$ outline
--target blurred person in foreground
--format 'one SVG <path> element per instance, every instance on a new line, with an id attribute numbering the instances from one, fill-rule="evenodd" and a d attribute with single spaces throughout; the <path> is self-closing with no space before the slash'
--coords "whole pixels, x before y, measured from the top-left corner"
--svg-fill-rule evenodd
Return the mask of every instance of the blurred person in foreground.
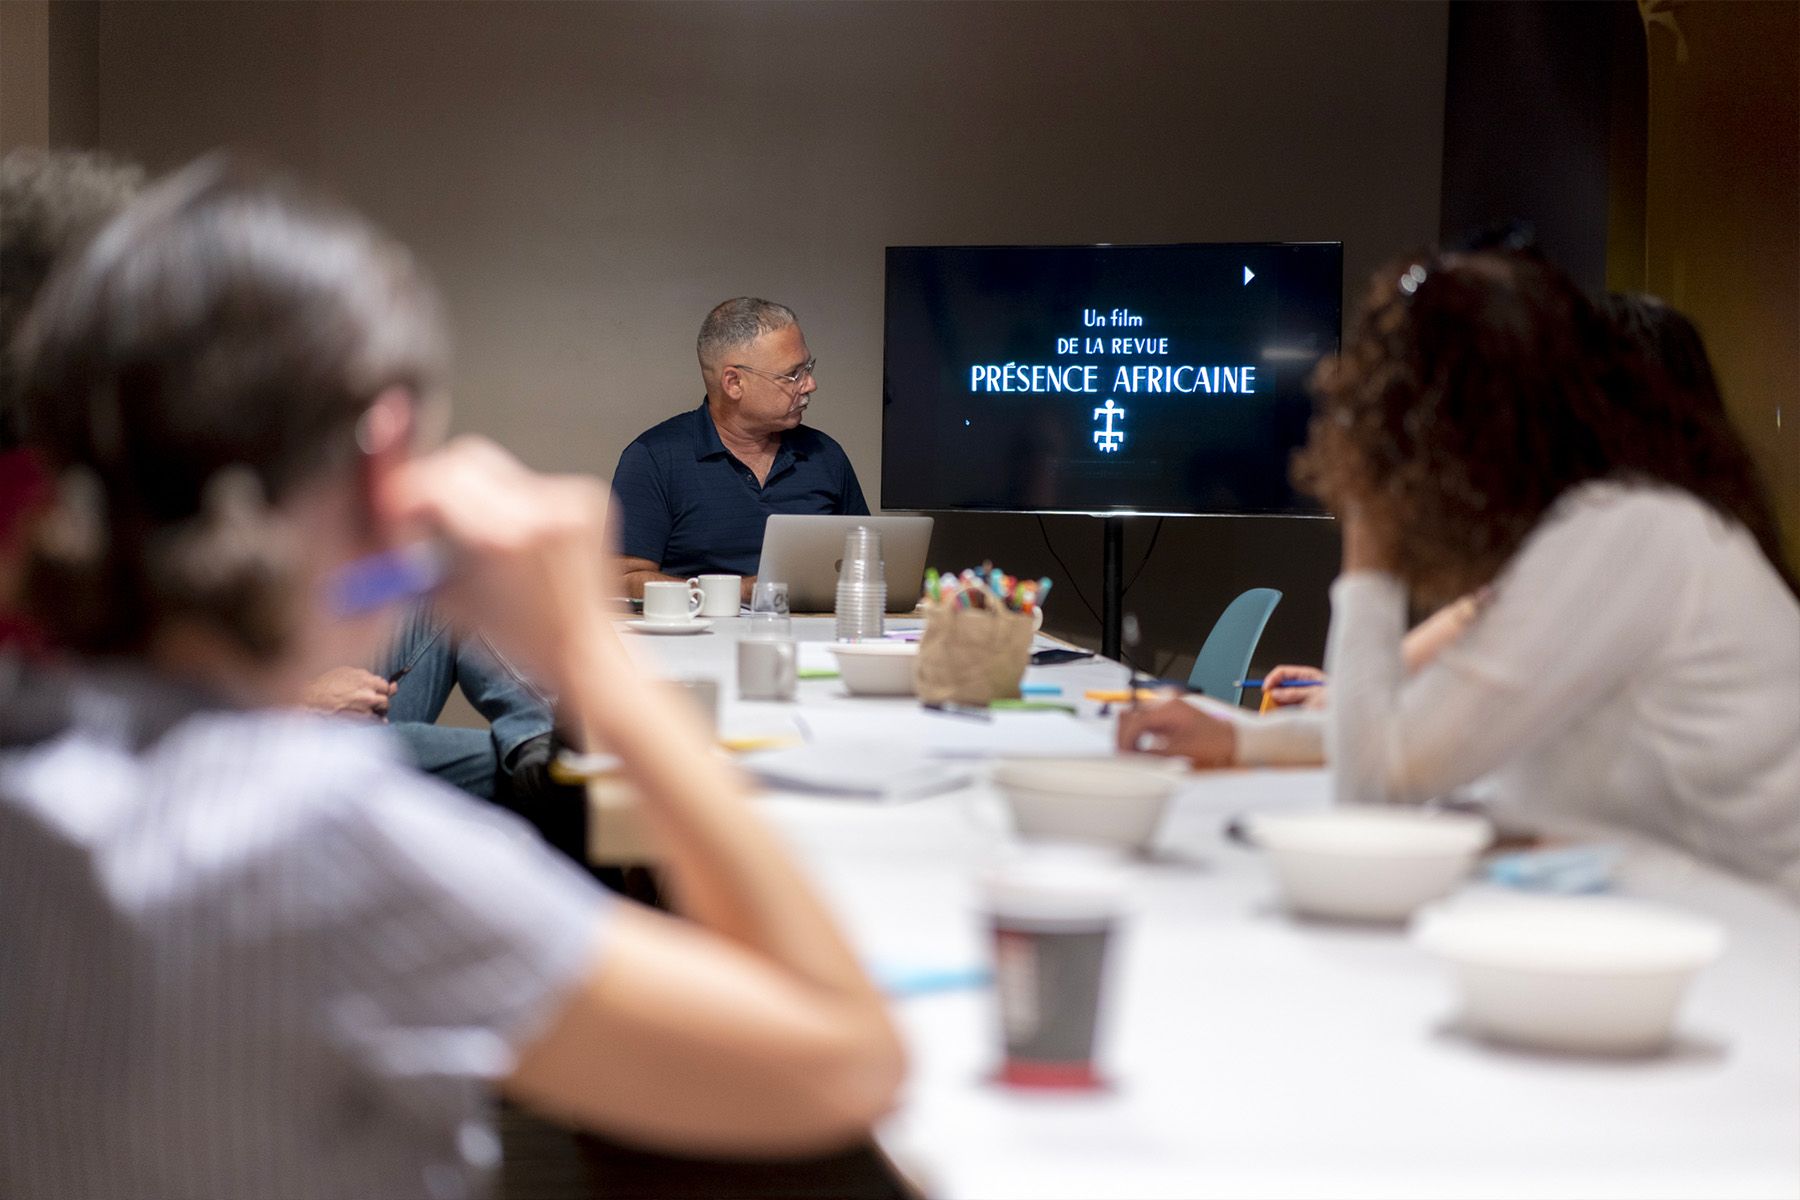
<path id="1" fill-rule="evenodd" d="M 421 604 L 409 610 L 396 638 L 368 668 L 342 665 L 320 674 L 300 693 L 300 706 L 347 717 L 388 721 L 420 768 L 480 798 L 497 800 L 527 816 L 554 845 L 579 855 L 586 842 L 585 806 L 556 791 L 548 779 L 552 723 L 548 707 L 528 682 L 477 636 L 463 637 Z M 94 152 L 22 148 L 0 157 L 0 655 L 12 649 L 41 657 L 49 652 L 40 630 L 18 612 L 25 556 L 35 518 L 50 495 L 49 480 L 18 421 L 14 372 L 6 351 L 58 257 L 75 250 L 143 187 L 144 170 Z M 460 687 L 491 728 L 459 728 L 436 724 L 453 687 Z"/>
<path id="2" fill-rule="evenodd" d="M 18 609 L 25 549 L 33 521 L 50 494 L 49 480 L 36 455 L 22 443 L 14 395 L 16 375 L 9 350 L 26 312 L 59 255 L 85 239 L 138 191 L 145 179 L 142 169 L 96 153 L 21 147 L 0 157 L 0 655 L 11 649 L 42 653 L 40 633 L 24 620 Z"/>
<path id="3" fill-rule="evenodd" d="M 1334 597 L 1326 664 L 1333 692 L 1323 724 L 1338 799 L 1361 803 L 1418 802 L 1488 776 L 1499 807 L 1530 819 L 1634 828 L 1800 896 L 1800 604 L 1781 568 L 1774 519 L 1747 452 L 1718 405 L 1689 400 L 1560 271 L 1529 255 L 1483 252 L 1404 261 L 1377 277 L 1351 344 L 1314 377 L 1319 409 L 1295 472 L 1343 522 L 1344 561 Z M 1120 743 L 1205 758 L 1231 740 L 1229 725 L 1178 701 L 1125 717 Z M 1409 678 L 1400 650 L 1409 601 L 1428 607 L 1488 587 L 1490 597 L 1460 636 Z"/>
<path id="4" fill-rule="evenodd" d="M 486 442 L 415 453 L 420 410 L 441 400 L 442 344 L 433 297 L 404 250 L 340 209 L 214 159 L 144 193 L 50 280 L 21 339 L 22 396 L 57 489 L 33 550 L 27 601 L 69 660 L 35 695 L 44 731 L 0 746 L 0 1000 L 11 1050 L 0 1057 L 0 1194 L 12 1200 L 71 1197 L 442 1196 L 480 1193 L 495 1162 L 489 1089 L 574 1124 L 660 1147 L 719 1153 L 796 1153 L 858 1140 L 893 1098 L 903 1061 L 882 1001 L 787 853 L 744 803 L 744 787 L 675 690 L 641 674 L 611 631 L 602 488 L 591 479 L 538 477 Z M 328 598 L 346 563 L 428 536 L 448 547 L 455 567 L 437 602 L 558 687 L 565 722 L 633 775 L 689 924 L 613 899 L 528 834 L 520 822 L 409 769 L 383 730 L 292 710 L 298 691 L 327 664 L 367 659 L 389 634 L 388 620 L 333 618 Z"/>

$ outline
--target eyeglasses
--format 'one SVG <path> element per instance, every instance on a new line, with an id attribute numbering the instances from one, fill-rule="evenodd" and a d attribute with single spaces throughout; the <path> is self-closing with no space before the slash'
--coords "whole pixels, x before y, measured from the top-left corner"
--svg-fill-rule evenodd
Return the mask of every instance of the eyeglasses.
<path id="1" fill-rule="evenodd" d="M 813 377 L 817 362 L 817 358 L 812 358 L 791 373 L 783 375 L 774 373 L 745 364 L 729 364 L 732 368 L 750 372 L 764 377 L 786 388 L 792 389 L 800 387 L 808 379 Z"/>

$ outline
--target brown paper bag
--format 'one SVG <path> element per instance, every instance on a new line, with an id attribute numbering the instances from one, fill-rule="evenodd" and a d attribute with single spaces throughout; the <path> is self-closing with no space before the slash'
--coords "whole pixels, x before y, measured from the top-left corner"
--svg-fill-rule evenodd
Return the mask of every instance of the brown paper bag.
<path id="1" fill-rule="evenodd" d="M 999 608 L 962 608 L 952 604 L 926 602 L 926 619 L 917 668 L 918 695 L 927 704 L 952 704 L 984 707 L 995 699 L 1019 699 L 1021 678 L 1028 664 L 1036 625 L 1033 615 Z"/>

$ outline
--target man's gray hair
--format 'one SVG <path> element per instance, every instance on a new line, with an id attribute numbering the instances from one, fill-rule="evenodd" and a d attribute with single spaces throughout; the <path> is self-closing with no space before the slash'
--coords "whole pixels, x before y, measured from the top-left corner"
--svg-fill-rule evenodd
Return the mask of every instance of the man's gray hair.
<path id="1" fill-rule="evenodd" d="M 723 364 L 729 353 L 754 341 L 765 334 L 788 328 L 798 323 L 795 313 L 784 305 L 753 297 L 739 297 L 720 303 L 705 318 L 697 338 L 697 352 L 702 369 L 711 370 Z"/>

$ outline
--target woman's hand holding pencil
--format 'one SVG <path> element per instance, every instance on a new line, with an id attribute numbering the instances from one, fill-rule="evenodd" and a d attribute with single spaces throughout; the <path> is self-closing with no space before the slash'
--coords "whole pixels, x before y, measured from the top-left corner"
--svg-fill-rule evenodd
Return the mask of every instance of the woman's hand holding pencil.
<path id="1" fill-rule="evenodd" d="M 1261 680 L 1247 680 L 1243 686 L 1259 686 L 1269 707 L 1301 706 L 1312 708 L 1324 707 L 1328 692 L 1328 682 L 1326 674 L 1318 668 L 1309 666 L 1283 665 L 1272 668 Z"/>

